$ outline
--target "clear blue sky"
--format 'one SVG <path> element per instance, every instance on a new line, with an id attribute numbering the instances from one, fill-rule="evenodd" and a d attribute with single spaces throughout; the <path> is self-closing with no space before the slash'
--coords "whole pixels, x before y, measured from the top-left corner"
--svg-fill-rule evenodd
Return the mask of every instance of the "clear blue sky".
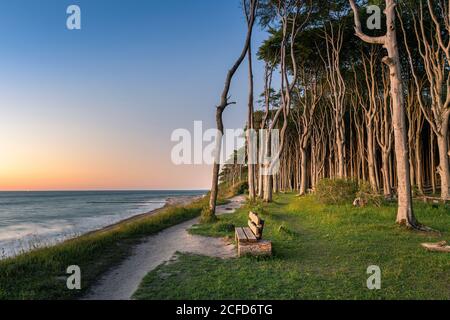
<path id="1" fill-rule="evenodd" d="M 245 35 L 246 25 L 239 0 L 181 0 L 167 1 L 145 0 L 39 0 L 1 0 L 0 5 L 0 144 L 0 181 L 6 181 L 0 189 L 68 189 L 209 188 L 210 167 L 176 167 L 169 165 L 171 148 L 170 135 L 175 128 L 193 128 L 193 120 L 204 120 L 206 126 L 214 126 L 214 107 L 218 102 L 226 72 L 241 51 Z M 225 115 L 226 127 L 241 128 L 245 122 L 247 91 L 247 64 L 241 68 L 232 89 L 232 96 L 239 104 L 230 108 Z M 66 8 L 71 4 L 80 5 L 82 12 L 82 30 L 70 31 L 66 28 Z M 256 61 L 255 70 L 258 95 L 262 90 L 262 65 Z M 254 52 L 265 36 L 258 26 L 254 38 Z"/>

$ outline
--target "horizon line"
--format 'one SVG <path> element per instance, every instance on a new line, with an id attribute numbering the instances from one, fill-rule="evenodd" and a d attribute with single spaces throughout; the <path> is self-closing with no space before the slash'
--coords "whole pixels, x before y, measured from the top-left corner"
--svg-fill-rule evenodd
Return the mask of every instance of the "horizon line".
<path id="1" fill-rule="evenodd" d="M 58 189 L 50 189 L 48 190 L 0 190 L 0 192 L 110 192 L 131 191 L 161 191 L 165 192 L 172 191 L 211 191 L 208 189 Z"/>

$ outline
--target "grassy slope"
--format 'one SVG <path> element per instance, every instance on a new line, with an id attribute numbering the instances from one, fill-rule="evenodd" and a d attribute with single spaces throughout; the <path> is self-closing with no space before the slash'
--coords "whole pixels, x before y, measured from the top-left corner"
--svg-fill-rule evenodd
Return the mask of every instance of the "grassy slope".
<path id="1" fill-rule="evenodd" d="M 158 214 L 141 218 L 135 221 L 120 224 L 110 230 L 81 237 L 49 248 L 41 249 L 10 259 L 0 261 L 0 299 L 69 299 L 81 296 L 98 277 L 110 267 L 126 256 L 134 243 L 144 236 L 150 235 L 160 231 L 165 228 L 172 226 L 200 215 L 201 210 L 207 199 L 205 199 L 184 207 L 167 207 Z M 71 291 L 67 289 L 66 284 L 67 277 L 66 270 L 69 265 L 77 265 L 81 267 L 83 291 Z"/>
<path id="2" fill-rule="evenodd" d="M 163 266 L 148 274 L 135 296 L 140 299 L 450 299 L 450 255 L 440 253 L 429 253 L 420 247 L 420 243 L 426 241 L 450 240 L 450 211 L 448 206 L 435 207 L 417 203 L 416 212 L 421 222 L 443 232 L 442 237 L 408 231 L 395 225 L 395 206 L 387 206 L 380 208 L 371 207 L 359 209 L 348 206 L 324 206 L 317 204 L 313 197 L 297 198 L 293 195 L 280 195 L 275 198 L 275 203 L 257 207 L 266 221 L 265 238 L 273 240 L 275 257 L 268 259 L 245 258 L 226 260 L 190 255 L 180 255 L 178 262 Z M 246 226 L 248 208 L 244 208 L 235 214 L 221 218 L 217 224 L 200 226 L 192 231 L 197 234 L 217 236 L 233 236 L 233 232 L 226 231 L 231 225 Z M 366 286 L 367 276 L 366 271 L 369 265 L 379 265 L 382 270 L 382 291 L 369 291 Z"/>

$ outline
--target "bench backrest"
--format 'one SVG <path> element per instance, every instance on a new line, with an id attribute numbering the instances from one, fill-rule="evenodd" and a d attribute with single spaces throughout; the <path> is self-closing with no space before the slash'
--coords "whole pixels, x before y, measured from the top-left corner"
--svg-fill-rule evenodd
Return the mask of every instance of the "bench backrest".
<path id="1" fill-rule="evenodd" d="M 249 218 L 248 225 L 258 240 L 261 240 L 263 235 L 264 225 L 264 220 L 263 220 L 255 213 L 254 212 L 250 212 L 249 214 Z"/>

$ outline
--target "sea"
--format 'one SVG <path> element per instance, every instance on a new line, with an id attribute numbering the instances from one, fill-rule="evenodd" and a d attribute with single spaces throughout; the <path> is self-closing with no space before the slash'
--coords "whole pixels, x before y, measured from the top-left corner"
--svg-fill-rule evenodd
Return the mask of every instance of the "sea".
<path id="1" fill-rule="evenodd" d="M 113 224 L 140 214 L 146 213 L 164 206 L 168 198 L 205 195 L 206 191 L 194 190 L 192 191 L 99 191 L 23 192 L 0 192 L 0 260 L 21 254 L 30 250 L 55 244 Z"/>

